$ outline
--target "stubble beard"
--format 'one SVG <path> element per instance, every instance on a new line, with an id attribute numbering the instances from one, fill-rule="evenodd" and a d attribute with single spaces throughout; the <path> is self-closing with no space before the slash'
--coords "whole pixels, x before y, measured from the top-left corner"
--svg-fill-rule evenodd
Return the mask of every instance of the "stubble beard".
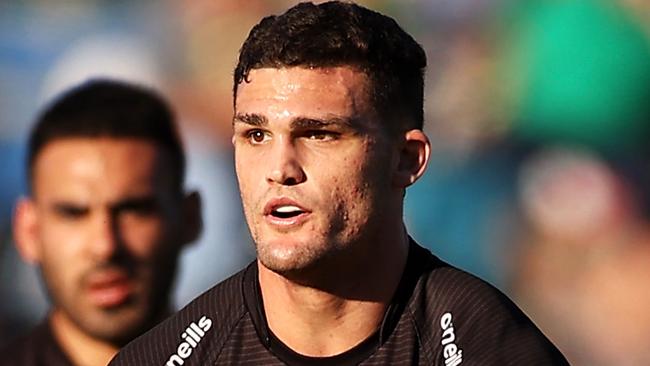
<path id="1" fill-rule="evenodd" d="M 112 309 L 97 309 L 88 311 L 94 311 L 94 314 L 88 314 L 74 317 L 73 320 L 78 327 L 94 338 L 103 340 L 115 345 L 120 346 L 126 344 L 129 340 L 134 338 L 147 328 L 151 321 L 147 315 L 143 314 L 143 310 L 139 309 L 142 305 L 130 304 L 126 304 L 118 308 Z"/>
<path id="2" fill-rule="evenodd" d="M 292 243 L 288 248 L 277 242 L 283 239 L 267 240 L 258 237 L 255 241 L 258 260 L 268 269 L 283 276 L 288 278 L 299 277 L 304 273 L 309 272 L 319 266 L 319 263 L 323 262 L 325 258 L 333 256 L 335 252 L 341 250 L 336 245 L 323 238 L 311 238 L 301 242 Z M 290 236 L 285 240 L 294 240 Z"/>
<path id="3" fill-rule="evenodd" d="M 319 215 L 310 220 L 311 227 L 301 227 L 293 235 L 291 230 L 279 235 L 278 231 L 267 226 L 263 219 L 253 214 L 258 211 L 245 210 L 259 262 L 265 267 L 273 272 L 294 282 L 313 287 L 321 287 L 331 281 L 333 271 L 340 272 L 345 265 L 355 267 L 354 270 L 359 270 L 354 262 L 361 248 L 357 248 L 361 242 L 367 241 L 371 231 L 376 229 L 368 219 L 368 213 L 375 210 L 367 197 L 379 196 L 377 192 L 371 192 L 366 184 L 352 194 L 346 192 L 337 194 L 336 189 L 329 198 L 330 210 L 315 210 L 315 212 L 329 212 L 329 215 Z"/>
<path id="4" fill-rule="evenodd" d="M 83 279 L 77 283 L 77 288 L 67 294 L 65 289 L 54 287 L 54 283 L 48 283 L 48 276 L 42 273 L 48 296 L 62 314 L 78 329 L 92 338 L 106 342 L 119 347 L 123 346 L 155 324 L 156 319 L 160 317 L 168 310 L 167 299 L 162 295 L 140 293 L 122 305 L 111 308 L 101 308 L 95 307 L 83 301 L 75 300 L 83 297 Z M 161 286 L 161 284 L 153 284 L 152 287 Z"/>
<path id="5" fill-rule="evenodd" d="M 255 233 L 253 237 L 259 262 L 265 267 L 275 273 L 293 282 L 312 287 L 321 287 L 331 280 L 332 271 L 336 271 L 342 263 L 342 259 L 349 257 L 354 249 L 354 242 L 358 239 L 351 237 L 359 231 L 348 232 L 345 228 L 345 217 L 341 216 L 328 225 L 326 230 L 317 234 L 309 235 L 304 235 L 300 238 L 290 233 L 273 238 L 269 237 L 266 233 Z M 289 245 L 285 241 L 293 241 Z"/>

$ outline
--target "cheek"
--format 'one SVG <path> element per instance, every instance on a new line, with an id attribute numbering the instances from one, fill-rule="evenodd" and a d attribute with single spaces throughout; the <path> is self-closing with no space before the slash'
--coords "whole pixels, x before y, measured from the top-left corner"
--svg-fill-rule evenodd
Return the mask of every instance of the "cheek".
<path id="1" fill-rule="evenodd" d="M 86 270 L 88 264 L 84 257 L 81 243 L 83 240 L 77 232 L 77 236 L 71 235 L 66 238 L 51 236 L 41 239 L 39 243 L 40 256 L 38 266 L 39 266 L 46 285 L 51 295 L 55 297 L 55 301 L 60 301 L 62 297 L 69 296 L 78 284 L 84 271 Z"/>
<path id="2" fill-rule="evenodd" d="M 345 221 L 354 220 L 358 220 L 368 213 L 364 211 L 368 206 L 369 194 L 368 190 L 369 186 L 364 177 L 363 169 L 350 169 L 349 174 L 332 177 L 327 181 L 331 182 L 327 185 L 329 192 L 329 199 L 336 213 Z"/>
<path id="3" fill-rule="evenodd" d="M 42 243 L 41 255 L 39 264 L 47 277 L 65 278 L 74 276 L 76 269 L 85 266 L 82 254 L 78 251 L 72 250 L 67 244 L 61 245 L 55 245 L 55 243 Z"/>
<path id="4" fill-rule="evenodd" d="M 121 230 L 122 239 L 132 255 L 139 258 L 146 258 L 154 256 L 157 252 L 161 250 L 161 246 L 164 246 L 166 241 L 172 241 L 176 240 L 177 234 L 175 233 L 174 224 L 170 223 L 165 224 L 161 218 L 148 218 L 144 219 L 130 218 L 122 220 L 121 225 Z"/>
<path id="5" fill-rule="evenodd" d="M 349 159 L 345 167 L 344 174 L 333 175 L 326 179 L 328 182 L 328 187 L 335 187 L 330 192 L 330 199 L 338 211 L 342 213 L 344 219 L 350 222 L 365 222 L 370 212 L 374 211 L 382 199 L 389 193 L 385 187 L 389 187 L 389 176 L 386 164 L 382 159 L 373 160 L 373 159 L 356 160 Z"/>
<path id="6" fill-rule="evenodd" d="M 261 192 L 264 187 L 265 180 L 263 175 L 263 171 L 262 167 L 251 162 L 251 164 L 239 160 L 236 165 L 236 172 L 238 184 L 243 206 L 246 211 L 253 209 L 256 198 L 257 191 Z"/>
<path id="7" fill-rule="evenodd" d="M 73 263 L 79 259 L 75 259 L 82 256 L 84 248 L 90 239 L 89 234 L 82 225 L 73 225 L 65 223 L 57 223 L 52 220 L 45 220 L 54 224 L 41 226 L 39 229 L 38 242 L 38 249 L 41 262 L 48 262 L 50 266 L 58 265 L 55 263 Z"/>
<path id="8" fill-rule="evenodd" d="M 234 157 L 237 176 L 241 179 L 249 179 L 262 173 L 263 171 L 263 167 L 268 166 L 266 160 L 269 156 L 267 148 L 263 147 L 239 146 L 241 147 L 235 147 Z"/>

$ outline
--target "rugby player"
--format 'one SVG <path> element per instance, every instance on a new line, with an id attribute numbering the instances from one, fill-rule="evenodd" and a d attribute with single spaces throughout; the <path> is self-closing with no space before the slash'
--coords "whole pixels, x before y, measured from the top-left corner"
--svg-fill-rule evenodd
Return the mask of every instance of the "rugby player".
<path id="1" fill-rule="evenodd" d="M 171 314 L 169 295 L 179 252 L 185 243 L 193 241 L 200 231 L 199 198 L 197 192 L 185 192 L 183 188 L 185 159 L 172 113 L 164 100 L 152 91 L 141 87 L 109 80 L 94 80 L 81 85 L 62 95 L 42 113 L 30 135 L 28 163 L 30 195 L 17 203 L 14 220 L 15 240 L 20 253 L 25 260 L 38 266 L 52 305 L 46 319 L 30 333 L 0 352 L 0 365 L 106 365 L 123 345 Z"/>
<path id="2" fill-rule="evenodd" d="M 422 48 L 392 19 L 351 3 L 334 1 L 315 5 L 308 3 L 298 4 L 282 15 L 266 17 L 253 28 L 242 47 L 234 77 L 233 139 L 236 171 L 245 215 L 257 249 L 257 261 L 202 295 L 179 312 L 123 349 L 110 365 L 447 365 L 567 365 L 563 355 L 507 297 L 486 283 L 439 260 L 409 237 L 402 220 L 404 191 L 424 173 L 431 147 L 423 131 L 423 73 L 427 62 Z"/>

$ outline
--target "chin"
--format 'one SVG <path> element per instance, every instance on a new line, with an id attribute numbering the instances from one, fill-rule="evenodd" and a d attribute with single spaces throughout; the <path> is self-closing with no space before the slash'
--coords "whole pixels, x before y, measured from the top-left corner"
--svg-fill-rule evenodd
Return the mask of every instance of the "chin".
<path id="1" fill-rule="evenodd" d="M 262 265 L 268 269 L 288 279 L 298 282 L 311 283 L 324 268 L 325 272 L 329 272 L 326 263 L 328 258 L 332 258 L 338 250 L 325 244 L 316 246 L 314 240 L 309 245 L 294 243 L 287 245 L 286 242 L 281 245 L 273 245 L 269 242 L 257 246 L 257 256 Z"/>
<path id="2" fill-rule="evenodd" d="M 154 324 L 141 318 L 137 318 L 130 322 L 122 321 L 111 328 L 103 328 L 105 339 L 110 340 L 114 344 L 122 346 L 151 328 Z"/>
<path id="3" fill-rule="evenodd" d="M 267 241 L 257 245 L 257 256 L 261 263 L 266 267 L 274 271 L 279 272 L 295 270 L 308 266 L 314 255 L 313 251 L 306 247 L 303 243 L 299 243 L 288 240 L 277 239 L 272 241 Z"/>
<path id="4" fill-rule="evenodd" d="M 117 309 L 105 309 L 100 311 L 99 314 L 94 314 L 86 318 L 84 327 L 89 334 L 92 334 L 98 338 L 108 341 L 114 344 L 120 344 L 137 336 L 147 329 L 151 322 L 148 315 L 150 312 L 140 308 L 128 307 Z"/>
<path id="5" fill-rule="evenodd" d="M 258 250 L 258 259 L 265 267 L 276 273 L 282 274 L 290 272 L 299 271 L 310 266 L 311 258 L 306 258 L 296 253 L 287 253 L 284 251 L 279 254 L 272 251 Z"/>

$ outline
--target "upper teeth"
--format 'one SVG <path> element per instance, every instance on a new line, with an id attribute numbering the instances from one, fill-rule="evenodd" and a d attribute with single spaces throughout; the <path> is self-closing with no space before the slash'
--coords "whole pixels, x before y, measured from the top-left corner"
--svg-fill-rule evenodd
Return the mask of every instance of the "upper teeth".
<path id="1" fill-rule="evenodd" d="M 275 207 L 275 211 L 282 213 L 287 213 L 296 211 L 300 211 L 302 210 L 298 207 L 292 205 L 289 205 L 285 206 L 280 206 L 276 208 Z"/>

